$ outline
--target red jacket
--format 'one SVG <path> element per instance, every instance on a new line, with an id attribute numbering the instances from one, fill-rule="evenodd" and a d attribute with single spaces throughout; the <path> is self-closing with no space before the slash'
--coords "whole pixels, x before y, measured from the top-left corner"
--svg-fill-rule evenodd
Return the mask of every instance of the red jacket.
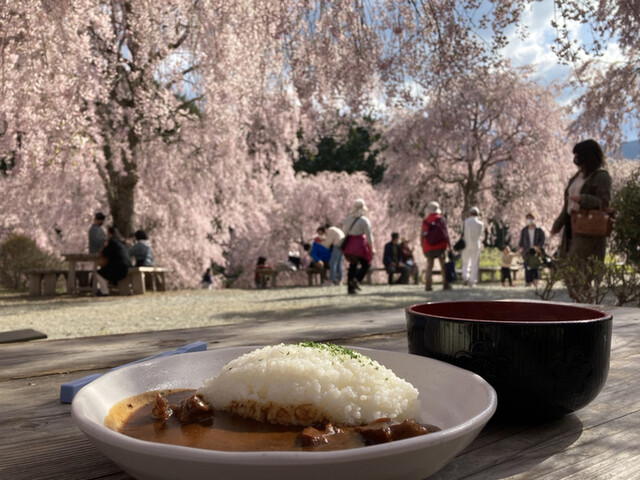
<path id="1" fill-rule="evenodd" d="M 423 252 L 425 253 L 432 250 L 446 250 L 449 244 L 449 240 L 448 231 L 445 219 L 439 214 L 435 213 L 431 213 L 422 221 L 421 240 Z M 432 222 L 436 222 L 437 227 L 431 226 L 431 228 L 440 228 L 444 236 L 444 240 L 433 245 L 428 242 L 426 236 L 429 226 Z"/>

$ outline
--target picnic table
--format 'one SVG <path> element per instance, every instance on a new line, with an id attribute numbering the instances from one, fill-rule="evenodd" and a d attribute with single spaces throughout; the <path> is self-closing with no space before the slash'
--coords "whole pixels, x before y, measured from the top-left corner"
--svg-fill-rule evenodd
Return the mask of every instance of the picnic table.
<path id="1" fill-rule="evenodd" d="M 60 384 L 94 373 L 103 373 L 115 366 L 196 341 L 206 341 L 209 349 L 233 346 L 270 344 L 303 340 L 330 341 L 338 344 L 407 352 L 406 326 L 403 310 L 394 309 L 288 320 L 257 321 L 249 327 L 243 324 L 58 340 L 34 341 L 29 343 L 0 345 L 0 459 L 0 478 L 13 480 L 28 479 L 100 479 L 119 480 L 132 478 L 93 446 L 72 422 L 69 405 L 58 402 Z M 640 337 L 640 308 L 606 307 L 613 315 L 612 353 L 608 380 L 600 395 L 586 407 L 575 413 L 547 423 L 534 423 L 525 418 L 520 423 L 494 417 L 475 441 L 430 480 L 466 479 L 623 479 L 640 478 L 640 453 L 638 432 L 640 428 L 640 353 L 638 341 Z"/>
<path id="2" fill-rule="evenodd" d="M 72 294 L 76 294 L 85 289 L 90 290 L 92 294 L 95 294 L 97 290 L 97 279 L 96 275 L 97 269 L 97 262 L 99 258 L 99 254 L 78 253 L 63 253 L 62 256 L 68 263 L 67 286 L 67 293 Z M 92 283 L 90 287 L 84 287 L 76 285 L 76 279 L 78 272 L 77 266 L 84 263 L 91 265 Z M 87 282 L 82 283 L 88 283 L 88 277 L 86 278 Z"/>
<path id="3" fill-rule="evenodd" d="M 83 291 L 90 291 L 94 295 L 97 290 L 97 276 L 96 278 L 98 254 L 76 253 L 63 253 L 62 256 L 68 264 L 67 270 L 55 269 L 35 269 L 23 271 L 26 276 L 27 276 L 30 296 L 52 296 L 56 294 L 56 285 L 59 276 L 64 276 L 66 280 L 67 293 L 72 294 L 77 294 Z M 90 264 L 90 269 L 78 270 L 80 264 Z M 92 274 L 92 284 L 89 286 L 89 275 Z"/>

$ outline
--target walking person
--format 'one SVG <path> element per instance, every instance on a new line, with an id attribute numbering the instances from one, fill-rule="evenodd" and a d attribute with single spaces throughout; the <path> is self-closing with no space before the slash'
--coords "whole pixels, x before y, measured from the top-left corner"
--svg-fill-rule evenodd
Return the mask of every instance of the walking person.
<path id="1" fill-rule="evenodd" d="M 590 258 L 603 264 L 605 256 L 607 236 L 590 236 L 574 234 L 571 227 L 571 215 L 576 213 L 581 209 L 591 210 L 608 208 L 612 193 L 611 178 L 605 167 L 606 165 L 603 151 L 597 141 L 589 139 L 576 144 L 573 149 L 574 157 L 573 162 L 578 167 L 578 171 L 569 181 L 564 193 L 564 202 L 562 208 L 551 229 L 551 235 L 562 233 L 562 239 L 559 251 L 560 257 L 573 257 L 585 260 Z M 596 278 L 590 278 L 587 285 L 579 285 L 570 279 L 565 282 L 572 298 L 579 298 L 578 291 L 589 288 L 589 284 Z"/>
<path id="2" fill-rule="evenodd" d="M 441 215 L 441 210 L 438 202 L 432 201 L 427 205 L 427 216 L 423 219 L 421 231 L 422 233 L 422 249 L 427 261 L 425 285 L 425 291 L 432 291 L 432 276 L 434 264 L 436 257 L 439 261 L 444 291 L 452 288 L 445 274 L 446 251 L 452 249 L 450 242 L 447 225 L 445 220 Z"/>
<path id="3" fill-rule="evenodd" d="M 542 251 L 544 250 L 545 238 L 545 234 L 543 230 L 535 224 L 535 215 L 530 211 L 525 217 L 526 225 L 521 231 L 519 243 L 520 252 L 524 261 L 532 248 L 536 247 Z M 525 285 L 530 286 L 532 282 L 532 277 L 525 260 L 524 264 L 525 278 Z"/>
<path id="4" fill-rule="evenodd" d="M 346 237 L 342 250 L 349 264 L 348 275 L 348 294 L 356 294 L 360 289 L 360 285 L 370 267 L 371 261 L 375 253 L 373 246 L 373 240 L 370 220 L 366 215 L 368 209 L 363 199 L 356 199 L 353 204 L 351 209 L 345 219 L 343 229 Z"/>
<path id="5" fill-rule="evenodd" d="M 466 245 L 461 254 L 462 268 L 461 275 L 464 284 L 472 287 L 478 282 L 479 274 L 479 259 L 482 246 L 481 244 L 484 227 L 484 223 L 478 218 L 480 214 L 479 209 L 474 206 L 469 211 L 469 216 L 464 221 L 463 232 L 463 236 Z"/>

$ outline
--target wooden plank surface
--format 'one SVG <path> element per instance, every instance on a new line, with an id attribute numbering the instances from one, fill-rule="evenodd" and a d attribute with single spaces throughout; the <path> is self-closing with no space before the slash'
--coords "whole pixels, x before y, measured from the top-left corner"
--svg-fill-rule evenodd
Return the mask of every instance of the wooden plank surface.
<path id="1" fill-rule="evenodd" d="M 405 332 L 406 326 L 403 310 L 385 310 L 335 316 L 315 317 L 278 321 L 259 321 L 249 324 L 231 324 L 208 327 L 80 338 L 39 342 L 16 346 L 8 345 L 0 347 L 0 381 L 49 374 L 90 371 L 102 368 L 106 369 L 195 341 L 204 341 L 208 343 L 208 348 L 228 346 L 257 345 L 304 340 L 319 340 L 356 337 L 374 333 Z"/>
<path id="2" fill-rule="evenodd" d="M 247 344 L 265 344 L 305 339 L 332 340 L 342 344 L 401 351 L 407 350 L 403 311 L 382 312 L 332 318 L 317 317 L 294 321 L 198 329 L 109 336 L 67 340 L 37 341 L 22 345 L 0 345 L 0 479 L 127 479 L 131 478 L 93 447 L 70 419 L 70 406 L 58 401 L 60 383 L 92 373 L 101 373 L 114 366 L 198 340 L 208 341 L 208 349 Z M 608 380 L 601 394 L 584 409 L 555 421 L 541 424 L 493 419 L 474 442 L 454 460 L 431 478 L 435 480 L 464 479 L 602 479 L 640 479 L 640 383 L 637 378 L 640 370 L 640 309 L 612 309 L 614 320 L 611 366 Z"/>

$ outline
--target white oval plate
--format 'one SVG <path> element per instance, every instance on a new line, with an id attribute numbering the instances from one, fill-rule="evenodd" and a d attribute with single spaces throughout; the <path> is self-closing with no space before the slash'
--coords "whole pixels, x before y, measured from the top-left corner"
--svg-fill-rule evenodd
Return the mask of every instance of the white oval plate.
<path id="1" fill-rule="evenodd" d="M 134 439 L 109 429 L 102 424 L 111 406 L 125 398 L 148 391 L 173 388 L 199 388 L 205 380 L 215 376 L 222 366 L 235 357 L 259 347 L 235 347 L 160 358 L 122 368 L 106 374 L 83 388 L 75 397 L 72 404 L 72 416 L 77 425 L 101 451 L 132 476 L 140 479 L 173 480 L 181 478 L 252 480 L 312 480 L 395 479 L 420 480 L 436 472 L 475 438 L 494 413 L 497 405 L 497 396 L 492 387 L 476 374 L 430 358 L 394 352 L 359 348 L 354 349 L 378 361 L 419 389 L 421 406 L 417 421 L 439 426 L 442 431 L 395 442 L 342 451 L 324 452 L 225 452 L 161 444 Z"/>

